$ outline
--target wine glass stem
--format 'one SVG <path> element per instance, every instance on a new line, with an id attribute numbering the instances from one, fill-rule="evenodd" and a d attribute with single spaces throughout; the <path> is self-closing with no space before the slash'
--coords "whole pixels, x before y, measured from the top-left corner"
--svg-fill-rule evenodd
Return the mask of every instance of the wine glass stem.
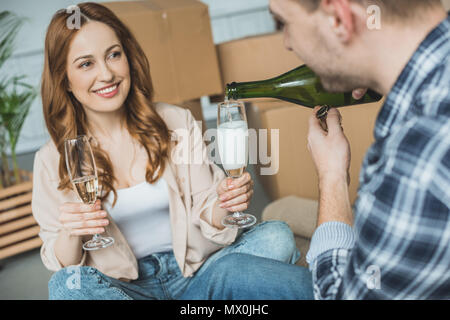
<path id="1" fill-rule="evenodd" d="M 243 213 L 239 211 L 235 212 L 232 214 L 232 218 L 233 217 L 237 218 L 243 216 Z M 232 176 L 227 173 L 227 176 L 231 177 L 233 180 L 238 179 Z"/>

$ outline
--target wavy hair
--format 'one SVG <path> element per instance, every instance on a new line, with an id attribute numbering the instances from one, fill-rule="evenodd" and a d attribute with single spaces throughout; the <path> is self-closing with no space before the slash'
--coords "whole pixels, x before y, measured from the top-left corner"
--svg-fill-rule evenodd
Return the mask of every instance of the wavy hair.
<path id="1" fill-rule="evenodd" d="M 159 179 L 163 174 L 170 150 L 170 132 L 165 123 L 155 110 L 152 103 L 153 89 L 151 80 L 149 63 L 142 49 L 131 32 L 112 11 L 100 4 L 87 2 L 76 5 L 80 8 L 81 27 L 90 21 L 96 21 L 104 23 L 113 29 L 122 46 L 129 63 L 131 84 L 129 92 L 124 104 L 127 128 L 131 136 L 145 148 L 148 156 L 148 161 L 146 169 L 146 181 L 153 183 Z M 71 15 L 67 10 L 63 9 L 56 12 L 51 21 L 47 30 L 45 41 L 45 58 L 42 79 L 41 92 L 44 116 L 48 131 L 60 155 L 59 166 L 59 181 L 58 191 L 72 188 L 65 163 L 64 141 L 89 132 L 87 117 L 81 104 L 68 89 L 68 81 L 66 69 L 66 63 L 70 44 L 79 29 L 67 27 L 67 22 Z M 105 191 L 101 199 L 105 199 L 112 190 L 114 194 L 113 206 L 118 198 L 114 185 L 115 178 L 111 161 L 108 155 L 99 144 L 91 144 L 97 166 L 99 182 Z"/>

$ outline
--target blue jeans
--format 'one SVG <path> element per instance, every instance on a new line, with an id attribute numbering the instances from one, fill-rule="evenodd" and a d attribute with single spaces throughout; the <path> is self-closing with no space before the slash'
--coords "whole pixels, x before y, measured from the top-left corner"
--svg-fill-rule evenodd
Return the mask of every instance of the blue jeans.
<path id="1" fill-rule="evenodd" d="M 183 277 L 175 259 L 173 251 L 152 254 L 138 260 L 139 274 L 138 279 L 128 282 L 122 281 L 106 276 L 96 269 L 88 266 L 78 267 L 74 266 L 65 268 L 55 273 L 49 281 L 49 298 L 53 300 L 64 299 L 89 300 L 104 299 L 111 300 L 156 299 L 206 300 L 236 299 L 240 300 L 313 299 L 312 278 L 308 269 L 294 265 L 301 255 L 295 245 L 294 236 L 288 225 L 280 221 L 268 221 L 259 224 L 242 233 L 233 244 L 213 253 L 192 277 Z"/>

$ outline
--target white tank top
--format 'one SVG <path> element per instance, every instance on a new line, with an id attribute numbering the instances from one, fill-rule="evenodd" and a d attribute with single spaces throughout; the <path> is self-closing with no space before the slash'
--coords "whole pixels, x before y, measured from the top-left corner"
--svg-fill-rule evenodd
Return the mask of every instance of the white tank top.
<path id="1" fill-rule="evenodd" d="M 141 258 L 153 253 L 172 250 L 172 242 L 169 209 L 169 201 L 167 184 L 162 177 L 156 183 L 152 184 L 145 182 L 139 184 L 131 187 L 117 190 L 117 200 L 115 205 L 112 209 L 111 206 L 114 196 L 112 191 L 104 203 L 104 207 L 117 225 L 130 246 L 137 259 Z"/>

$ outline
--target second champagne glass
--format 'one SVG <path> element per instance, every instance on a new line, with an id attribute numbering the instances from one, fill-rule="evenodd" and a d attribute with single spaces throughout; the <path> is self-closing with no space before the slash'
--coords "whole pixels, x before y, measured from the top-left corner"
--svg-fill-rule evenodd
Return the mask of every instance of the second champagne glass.
<path id="1" fill-rule="evenodd" d="M 98 185 L 98 180 L 96 166 L 92 150 L 88 138 L 83 135 L 73 139 L 69 139 L 65 140 L 65 157 L 67 169 L 70 179 L 80 199 L 87 204 L 93 204 L 97 201 Z M 92 239 L 83 244 L 83 250 L 95 250 L 108 247 L 114 243 L 114 238 L 110 237 L 104 237 L 98 234 L 95 234 Z"/>
<path id="2" fill-rule="evenodd" d="M 234 179 L 238 178 L 242 175 L 246 168 L 248 160 L 248 128 L 245 110 L 245 106 L 242 102 L 236 101 L 226 101 L 218 105 L 217 132 L 217 142 L 222 165 L 228 176 Z M 256 223 L 256 217 L 252 215 L 239 212 L 235 212 L 234 214 L 226 216 L 221 223 L 227 227 L 235 227 L 239 228 L 250 227 Z"/>

